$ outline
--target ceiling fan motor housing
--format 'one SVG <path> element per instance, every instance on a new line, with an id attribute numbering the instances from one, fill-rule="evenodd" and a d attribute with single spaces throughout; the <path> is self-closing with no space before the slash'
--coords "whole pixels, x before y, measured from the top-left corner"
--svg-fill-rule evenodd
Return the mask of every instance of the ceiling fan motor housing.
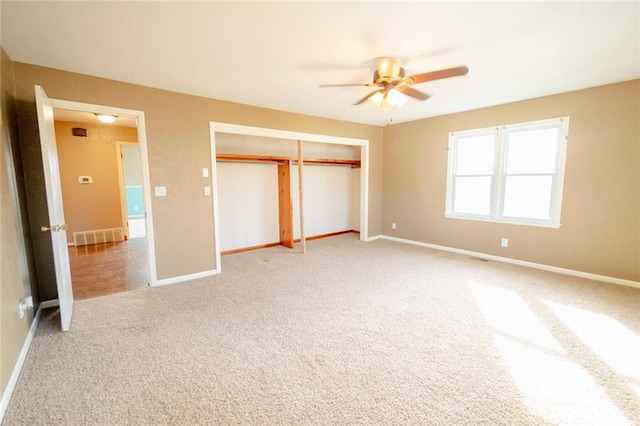
<path id="1" fill-rule="evenodd" d="M 379 85 L 386 83 L 390 83 L 395 84 L 401 81 L 405 76 L 405 72 L 404 68 L 400 67 L 398 71 L 396 76 L 388 75 L 382 75 L 382 77 L 377 69 L 374 73 L 373 82 Z"/>
<path id="2" fill-rule="evenodd" d="M 405 77 L 405 71 L 403 67 L 401 67 L 399 59 L 388 57 L 381 57 L 377 59 L 377 68 L 374 74 L 374 84 L 389 83 L 396 83 Z"/>

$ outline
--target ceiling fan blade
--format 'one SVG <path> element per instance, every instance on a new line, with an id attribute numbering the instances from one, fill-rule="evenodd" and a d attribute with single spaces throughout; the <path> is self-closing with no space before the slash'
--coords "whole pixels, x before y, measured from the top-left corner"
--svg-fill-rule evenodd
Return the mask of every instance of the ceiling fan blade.
<path id="1" fill-rule="evenodd" d="M 430 95 L 414 89 L 407 86 L 400 86 L 402 87 L 397 87 L 396 90 L 397 90 L 405 95 L 412 97 L 421 101 L 427 100 L 430 96 Z"/>
<path id="2" fill-rule="evenodd" d="M 360 86 L 364 87 L 377 86 L 376 84 L 370 83 L 355 83 L 353 84 L 323 84 L 319 85 L 320 88 L 335 87 L 353 87 Z"/>
<path id="3" fill-rule="evenodd" d="M 365 102 L 372 96 L 376 93 L 383 93 L 384 91 L 382 88 L 381 90 L 377 90 L 370 93 L 352 105 L 355 105 L 353 106 L 359 105 Z"/>
<path id="4" fill-rule="evenodd" d="M 468 74 L 468 67 L 463 66 L 453 68 L 436 71 L 413 75 L 406 78 L 405 80 L 406 84 L 417 84 L 435 80 L 464 75 Z"/>

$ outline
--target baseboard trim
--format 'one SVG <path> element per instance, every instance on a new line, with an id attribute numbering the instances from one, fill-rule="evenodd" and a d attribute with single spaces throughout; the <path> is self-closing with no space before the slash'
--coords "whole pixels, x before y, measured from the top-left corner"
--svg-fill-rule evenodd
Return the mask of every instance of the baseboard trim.
<path id="1" fill-rule="evenodd" d="M 546 271 L 584 278 L 614 284 L 637 288 L 640 288 L 640 282 L 574 270 L 531 262 L 483 253 L 427 243 L 384 235 L 380 235 L 379 238 L 391 241 L 414 245 L 449 252 L 495 261 L 523 266 Z"/>
<path id="2" fill-rule="evenodd" d="M 381 235 L 376 235 L 374 236 L 367 237 L 364 241 L 366 242 L 369 242 L 377 240 L 383 238 L 383 236 Z"/>
<path id="3" fill-rule="evenodd" d="M 269 243 L 253 246 L 241 248 L 222 251 L 220 253 L 222 256 L 231 254 L 235 254 L 250 251 L 282 245 L 285 246 L 280 242 L 272 242 L 274 243 Z M 360 234 L 360 232 L 356 230 L 344 230 L 346 231 L 341 231 L 317 235 L 306 237 L 306 241 L 310 241 L 319 239 L 341 235 L 351 233 Z M 299 238 L 293 240 L 294 243 L 298 243 L 301 241 Z"/>
<path id="4" fill-rule="evenodd" d="M 34 335 L 38 325 L 43 307 L 42 308 L 42 302 L 35 315 L 17 360 L 0 401 L 0 422 L 1 424 L 5 414 L 16 385 L 30 347 Z"/>
<path id="5" fill-rule="evenodd" d="M 279 242 L 273 242 L 275 243 L 270 243 L 264 244 L 248 247 L 241 248 L 228 250 L 224 251 L 221 251 L 221 256 L 238 253 L 256 250 L 266 248 L 277 246 L 282 244 Z"/>
<path id="6" fill-rule="evenodd" d="M 42 309 L 50 308 L 51 307 L 55 307 L 59 306 L 59 300 L 57 299 L 50 299 L 52 300 L 42 301 L 39 306 L 39 310 Z"/>
<path id="7" fill-rule="evenodd" d="M 189 274 L 161 280 L 157 280 L 155 285 L 153 287 L 173 284 L 207 277 L 215 275 L 219 273 L 219 270 L 208 270 L 210 271 L 205 271 L 197 273 Z"/>
<path id="8" fill-rule="evenodd" d="M 343 231 L 339 231 L 330 233 L 314 235 L 315 236 L 307 236 L 304 240 L 309 241 L 320 239 L 351 233 L 355 233 L 359 235 L 360 233 L 359 231 L 351 230 L 347 230 Z M 298 243 L 302 240 L 298 239 L 294 239 L 294 243 Z"/>

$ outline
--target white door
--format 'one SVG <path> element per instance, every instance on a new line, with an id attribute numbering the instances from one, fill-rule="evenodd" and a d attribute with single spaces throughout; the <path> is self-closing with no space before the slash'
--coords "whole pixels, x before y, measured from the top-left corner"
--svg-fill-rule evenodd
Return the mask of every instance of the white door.
<path id="1" fill-rule="evenodd" d="M 66 233 L 67 226 L 65 222 L 57 150 L 56 145 L 53 108 L 51 102 L 42 88 L 36 84 L 35 89 L 36 101 L 46 191 L 49 214 L 49 224 L 42 224 L 41 231 L 51 233 L 61 322 L 62 331 L 68 331 L 70 326 L 73 306 L 73 298 Z"/>

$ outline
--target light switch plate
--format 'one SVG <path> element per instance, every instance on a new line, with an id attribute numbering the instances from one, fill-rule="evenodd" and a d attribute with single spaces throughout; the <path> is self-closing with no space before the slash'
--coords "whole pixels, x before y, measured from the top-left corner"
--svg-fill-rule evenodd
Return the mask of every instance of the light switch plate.
<path id="1" fill-rule="evenodd" d="M 155 189 L 155 196 L 158 197 L 166 196 L 167 195 L 166 188 L 165 186 L 156 186 Z"/>
<path id="2" fill-rule="evenodd" d="M 202 171 L 202 176 L 206 178 L 207 177 L 209 177 L 209 169 L 207 168 L 203 168 Z"/>

